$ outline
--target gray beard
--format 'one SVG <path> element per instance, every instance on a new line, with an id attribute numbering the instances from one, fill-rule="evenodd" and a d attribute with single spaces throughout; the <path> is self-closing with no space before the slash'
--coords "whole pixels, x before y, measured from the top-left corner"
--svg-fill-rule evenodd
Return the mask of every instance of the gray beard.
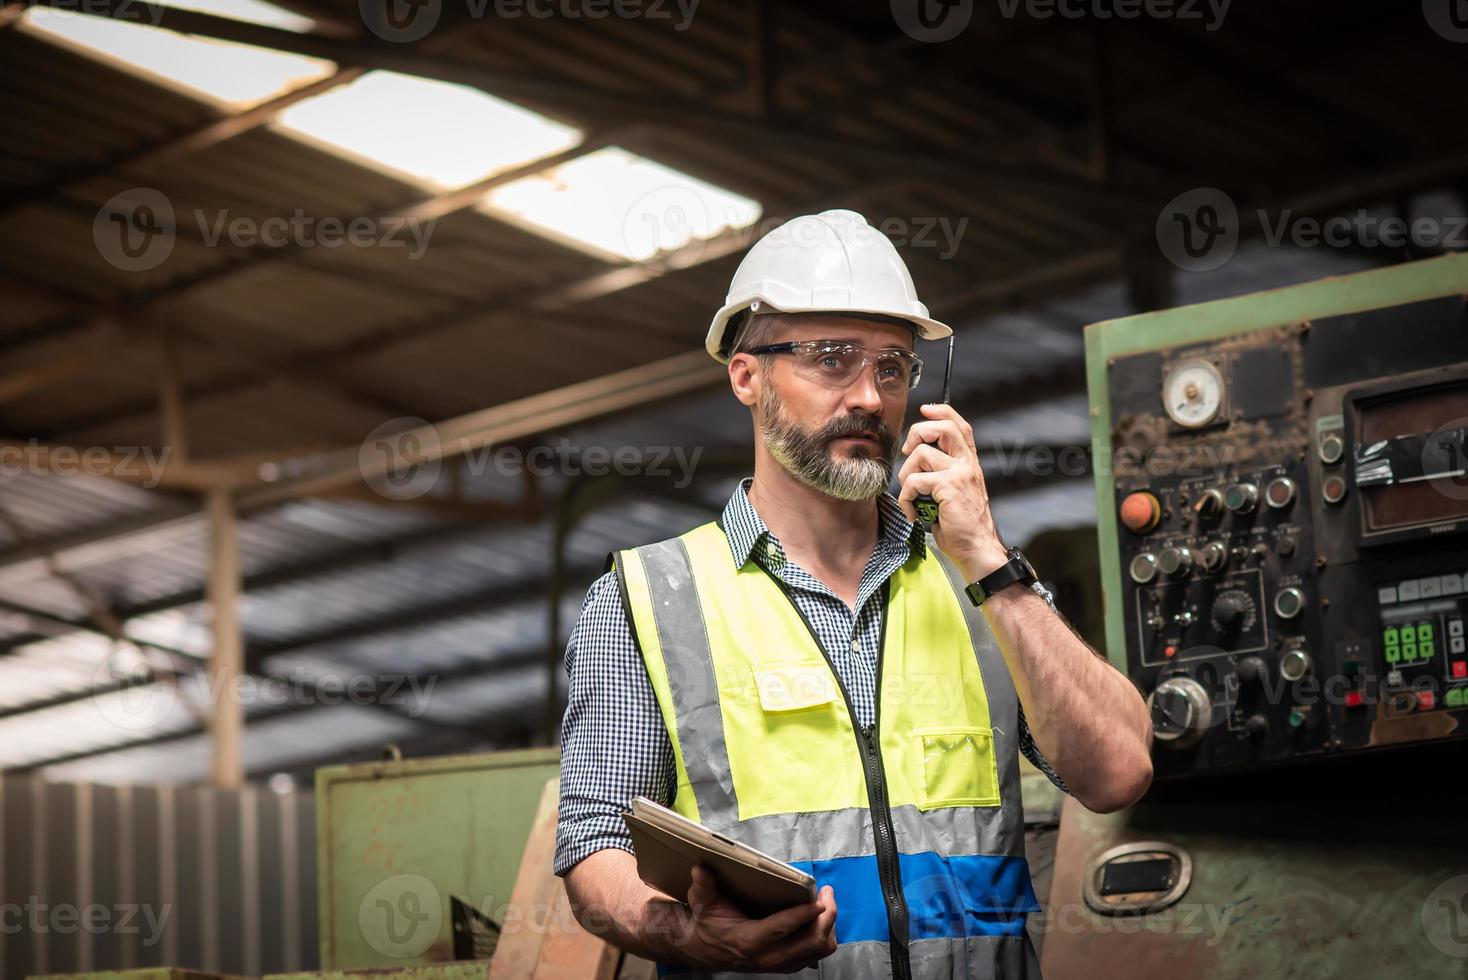
<path id="1" fill-rule="evenodd" d="M 810 430 L 784 418 L 779 397 L 767 383 L 761 395 L 762 417 L 760 427 L 766 446 L 774 459 L 801 483 L 840 500 L 863 501 L 875 498 L 886 490 L 891 481 L 893 461 L 893 440 L 880 418 L 844 416 L 833 420 L 819 430 Z M 859 430 L 862 425 L 876 429 L 881 446 L 878 455 L 866 458 L 834 458 L 828 447 L 833 439 Z"/>

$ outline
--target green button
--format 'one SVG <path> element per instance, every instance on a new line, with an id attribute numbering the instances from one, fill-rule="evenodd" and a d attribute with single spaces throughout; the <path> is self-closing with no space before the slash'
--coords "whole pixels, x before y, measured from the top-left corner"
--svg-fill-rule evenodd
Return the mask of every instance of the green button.
<path id="1" fill-rule="evenodd" d="M 1433 627 L 1431 623 L 1422 623 L 1418 625 L 1417 634 L 1419 641 L 1424 639 L 1431 640 L 1433 637 Z"/>
<path id="2" fill-rule="evenodd" d="M 1400 636 L 1401 642 L 1405 644 L 1415 642 L 1416 636 L 1415 626 L 1410 625 L 1405 625 L 1400 628 Z"/>
<path id="3" fill-rule="evenodd" d="M 1418 648 L 1420 657 L 1424 659 L 1431 659 L 1434 655 L 1434 643 L 1431 639 L 1419 640 Z"/>
<path id="4" fill-rule="evenodd" d="M 1446 692 L 1445 704 L 1449 707 L 1459 707 L 1463 705 L 1463 700 L 1464 688 L 1453 688 Z"/>
<path id="5" fill-rule="evenodd" d="M 1390 645 L 1385 648 L 1385 659 L 1390 664 L 1395 664 L 1400 661 L 1401 655 L 1399 647 L 1395 645 Z"/>
<path id="6" fill-rule="evenodd" d="M 1387 627 L 1383 633 L 1383 640 L 1386 645 L 1390 646 L 1398 643 L 1399 636 L 1397 627 Z"/>
<path id="7" fill-rule="evenodd" d="M 1404 643 L 1402 646 L 1402 657 L 1405 661 L 1410 663 L 1417 658 L 1417 645 L 1414 643 Z"/>

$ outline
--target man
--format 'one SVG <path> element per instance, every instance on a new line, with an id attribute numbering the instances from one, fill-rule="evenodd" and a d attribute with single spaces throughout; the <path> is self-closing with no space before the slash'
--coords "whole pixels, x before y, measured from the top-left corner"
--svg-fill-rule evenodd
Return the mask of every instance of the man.
<path id="1" fill-rule="evenodd" d="M 993 521 L 970 425 L 948 406 L 927 404 L 901 444 L 900 496 L 887 495 L 909 391 L 921 370 L 912 342 L 949 336 L 950 329 L 929 317 L 895 248 L 853 211 L 831 211 L 792 220 L 756 243 L 741 264 L 708 338 L 709 353 L 727 364 L 731 389 L 753 414 L 755 474 L 737 489 L 719 520 L 672 540 L 616 554 L 615 569 L 592 586 L 566 654 L 571 688 L 562 734 L 562 794 L 555 866 L 584 925 L 623 948 L 694 976 L 727 971 L 785 973 L 815 966 L 831 977 L 1038 977 L 1024 918 L 1037 907 L 1025 863 L 1017 755 L 1020 751 L 1087 807 L 1104 812 L 1133 803 L 1150 784 L 1150 726 L 1138 692 L 1064 624 L 1021 555 L 1004 547 Z M 637 794 L 652 797 L 717 831 L 805 869 L 819 882 L 818 899 L 759 920 L 746 917 L 700 867 L 685 904 L 669 901 L 641 882 L 619 811 Z M 931 539 L 915 520 L 915 496 L 929 494 L 941 508 Z"/>

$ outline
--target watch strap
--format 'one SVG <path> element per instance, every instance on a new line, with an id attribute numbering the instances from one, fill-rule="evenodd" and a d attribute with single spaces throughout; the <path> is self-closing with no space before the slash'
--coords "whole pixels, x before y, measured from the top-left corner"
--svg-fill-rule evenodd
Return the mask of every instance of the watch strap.
<path id="1" fill-rule="evenodd" d="M 966 587 L 965 592 L 975 606 L 979 606 L 989 597 L 1001 589 L 1018 582 L 1029 584 L 1035 581 L 1033 569 L 1018 547 L 1014 547 L 1007 552 L 1008 560 L 997 569 Z"/>

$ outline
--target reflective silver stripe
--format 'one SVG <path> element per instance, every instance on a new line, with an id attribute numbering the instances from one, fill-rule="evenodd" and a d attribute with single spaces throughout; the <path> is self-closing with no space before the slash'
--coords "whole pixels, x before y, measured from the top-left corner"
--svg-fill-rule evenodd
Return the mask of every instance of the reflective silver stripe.
<path id="1" fill-rule="evenodd" d="M 723 834 L 788 861 L 813 861 L 871 854 L 872 829 L 870 809 L 862 807 L 830 811 L 765 815 L 741 820 Z M 1000 808 L 944 807 L 923 812 L 910 804 L 891 808 L 894 828 L 906 854 L 933 851 L 945 855 L 986 854 L 1010 854 L 1009 834 L 1010 830 Z"/>
<path id="2" fill-rule="evenodd" d="M 930 553 L 937 557 L 954 590 L 968 626 L 981 670 L 990 716 L 990 723 L 994 730 L 993 746 L 997 761 L 1000 795 L 1003 804 L 999 813 L 989 812 L 987 819 L 993 830 L 993 850 L 986 849 L 986 853 L 1024 854 L 1023 811 L 1018 760 L 1018 697 L 1004 656 L 980 608 L 974 606 L 964 593 L 967 584 L 961 572 L 938 548 L 930 534 L 927 542 Z"/>
<path id="3" fill-rule="evenodd" d="M 1028 934 L 1019 936 L 984 936 L 923 939 L 910 942 L 909 949 L 913 980 L 1041 980 L 1039 964 Z M 886 941 L 864 941 L 843 944 L 831 955 L 821 960 L 818 967 L 784 975 L 817 980 L 878 980 L 891 977 L 890 951 Z M 774 977 L 769 974 L 678 972 L 670 976 L 692 980 Z"/>
<path id="4" fill-rule="evenodd" d="M 976 936 L 952 939 L 946 938 L 923 939 L 910 942 L 909 949 L 913 980 L 1040 980 L 1041 976 L 1037 959 L 1028 934 L 1017 936 Z M 845 976 L 841 972 L 826 976 Z"/>
<path id="5" fill-rule="evenodd" d="M 701 823 L 718 832 L 728 832 L 738 821 L 738 808 L 731 774 L 711 650 L 688 551 L 680 538 L 636 548 L 643 563 L 658 637 L 667 673 L 683 760 L 698 808 Z"/>

